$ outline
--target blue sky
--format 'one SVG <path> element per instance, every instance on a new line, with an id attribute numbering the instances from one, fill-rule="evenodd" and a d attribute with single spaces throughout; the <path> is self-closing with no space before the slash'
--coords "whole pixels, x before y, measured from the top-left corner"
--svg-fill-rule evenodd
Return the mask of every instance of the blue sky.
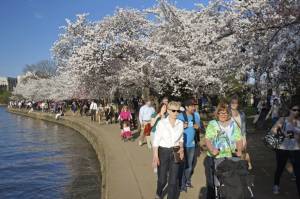
<path id="1" fill-rule="evenodd" d="M 0 0 L 0 76 L 16 76 L 22 73 L 22 70 L 26 64 L 31 64 L 51 57 L 50 49 L 52 45 L 57 39 L 60 31 L 59 27 L 65 25 L 65 19 L 67 18 L 73 20 L 78 13 L 90 13 L 89 20 L 99 20 L 104 16 L 113 14 L 116 7 L 128 7 L 140 9 L 147 8 L 155 5 L 156 0 Z M 205 2 L 208 0 L 177 0 L 176 3 L 178 7 L 189 9 L 195 8 L 194 3 Z"/>

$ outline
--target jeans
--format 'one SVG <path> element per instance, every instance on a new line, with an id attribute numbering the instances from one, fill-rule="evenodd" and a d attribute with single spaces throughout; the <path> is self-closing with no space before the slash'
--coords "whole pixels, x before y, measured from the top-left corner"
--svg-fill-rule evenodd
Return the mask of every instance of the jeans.
<path id="1" fill-rule="evenodd" d="M 182 181 L 181 187 L 185 187 L 187 183 L 191 183 L 191 177 L 193 168 L 193 164 L 195 157 L 195 147 L 192 147 L 188 148 L 184 148 L 184 153 L 185 161 L 183 166 L 183 170 Z"/>
<path id="2" fill-rule="evenodd" d="M 156 194 L 162 198 L 163 198 L 163 191 L 168 181 L 168 199 L 176 199 L 178 194 L 178 178 L 179 168 L 180 164 L 174 162 L 174 158 L 172 150 L 172 148 L 167 148 L 159 147 L 158 149 L 158 153 L 160 164 L 158 167 L 158 171 L 157 188 Z"/>
<path id="3" fill-rule="evenodd" d="M 276 152 L 276 156 L 277 166 L 274 177 L 274 185 L 278 185 L 279 187 L 280 182 L 280 178 L 283 172 L 285 167 L 288 160 L 289 159 L 290 159 L 293 166 L 294 171 L 296 178 L 296 182 L 299 198 L 300 196 L 300 150 L 292 151 L 286 150 L 282 150 L 278 149 L 274 152 Z"/>

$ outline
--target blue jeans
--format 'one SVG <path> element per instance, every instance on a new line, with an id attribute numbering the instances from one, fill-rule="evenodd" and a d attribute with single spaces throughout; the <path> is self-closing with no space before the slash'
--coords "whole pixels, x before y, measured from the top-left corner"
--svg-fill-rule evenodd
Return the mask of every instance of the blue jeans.
<path id="1" fill-rule="evenodd" d="M 181 186 L 184 187 L 187 183 L 191 183 L 191 178 L 193 167 L 193 163 L 195 156 L 195 147 L 191 147 L 187 148 L 185 146 L 184 150 L 185 154 L 185 161 L 183 166 L 183 170 L 182 181 Z"/>

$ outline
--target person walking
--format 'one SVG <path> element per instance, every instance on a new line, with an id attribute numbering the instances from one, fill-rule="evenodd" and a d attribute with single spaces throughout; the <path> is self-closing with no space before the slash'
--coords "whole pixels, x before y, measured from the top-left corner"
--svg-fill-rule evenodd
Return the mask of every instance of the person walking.
<path id="1" fill-rule="evenodd" d="M 262 99 L 257 106 L 258 111 L 258 115 L 253 122 L 255 124 L 255 128 L 259 130 L 263 129 L 265 123 L 265 119 L 269 111 L 267 104 L 267 101 L 263 99 Z"/>
<path id="2" fill-rule="evenodd" d="M 236 123 L 241 132 L 242 138 L 242 147 L 243 151 L 242 158 L 248 162 L 248 169 L 251 170 L 252 168 L 252 166 L 250 156 L 248 152 L 247 154 L 247 141 L 246 122 L 246 116 L 244 112 L 239 109 L 239 99 L 237 95 L 234 95 L 231 99 L 230 106 L 231 114 L 232 118 Z"/>
<path id="3" fill-rule="evenodd" d="M 219 159 L 217 158 L 232 157 L 232 154 L 236 152 L 236 154 L 239 158 L 241 156 L 242 146 L 242 137 L 240 128 L 238 128 L 237 124 L 231 118 L 229 106 L 228 103 L 220 102 L 216 109 L 215 115 L 216 119 L 210 121 L 206 129 L 205 140 L 206 145 L 208 149 L 207 156 L 204 161 L 206 179 L 207 189 L 207 194 L 206 199 L 215 199 L 215 194 L 213 176 L 213 172 L 214 158 Z"/>
<path id="4" fill-rule="evenodd" d="M 280 194 L 280 179 L 289 158 L 293 166 L 294 173 L 296 177 L 296 183 L 298 192 L 298 196 L 300 199 L 300 123 L 299 119 L 300 105 L 292 105 L 289 110 L 290 110 L 288 117 L 283 117 L 278 120 L 271 130 L 275 134 L 281 132 L 285 137 L 283 141 L 280 145 L 278 149 L 275 150 L 276 158 L 276 164 L 277 162 L 276 170 L 274 176 L 273 194 Z"/>
<path id="5" fill-rule="evenodd" d="M 148 99 L 145 104 L 140 108 L 139 115 L 139 120 L 141 127 L 140 136 L 138 144 L 141 146 L 145 143 L 145 136 L 147 139 L 147 143 L 151 142 L 150 141 L 150 131 L 152 131 L 148 128 L 151 128 L 151 116 L 155 113 L 155 109 L 152 106 L 151 101 L 152 100 Z M 145 132 L 145 127 L 150 130 L 149 132 Z"/>
<path id="6" fill-rule="evenodd" d="M 232 118 L 236 123 L 241 132 L 243 141 L 243 149 L 246 149 L 247 142 L 246 139 L 246 116 L 244 112 L 240 110 L 239 109 L 239 99 L 236 95 L 231 98 L 230 107 L 231 114 Z"/>
<path id="7" fill-rule="evenodd" d="M 157 125 L 161 119 L 166 118 L 167 116 L 167 105 L 165 103 L 161 103 L 156 112 L 151 115 L 151 145 L 154 145 L 153 144 L 153 142 L 156 130 Z M 149 146 L 151 147 L 153 146 L 151 146 Z"/>
<path id="8" fill-rule="evenodd" d="M 100 125 L 103 118 L 104 112 L 104 108 L 101 102 L 98 107 L 97 112 L 96 111 L 97 115 L 96 113 L 98 120 L 98 122 Z"/>
<path id="9" fill-rule="evenodd" d="M 106 124 L 110 124 L 108 123 L 112 124 L 113 115 L 113 111 L 111 106 L 109 105 L 111 104 L 107 104 L 105 107 L 105 112 Z"/>
<path id="10" fill-rule="evenodd" d="M 168 186 L 167 197 L 169 199 L 173 199 L 177 198 L 178 190 L 178 175 L 179 171 L 180 163 L 184 158 L 183 139 L 183 122 L 177 119 L 177 117 L 180 111 L 180 103 L 171 101 L 167 107 L 168 117 L 160 121 L 157 126 L 156 132 L 153 143 L 153 168 L 158 167 L 158 173 L 156 194 L 155 199 L 163 199 L 163 189 L 168 182 Z"/>
<path id="11" fill-rule="evenodd" d="M 73 113 L 73 116 L 75 116 L 77 109 L 77 105 L 75 101 L 73 101 L 71 105 L 71 109 Z"/>
<path id="12" fill-rule="evenodd" d="M 271 116 L 272 121 L 272 125 L 276 125 L 275 124 L 279 118 L 280 116 L 279 112 L 281 107 L 279 101 L 280 100 L 276 98 L 272 101 L 272 105 L 270 110 L 265 119 L 266 120 Z"/>
<path id="13" fill-rule="evenodd" d="M 195 111 L 195 104 L 194 100 L 191 99 L 184 101 L 185 111 L 179 114 L 178 119 L 182 121 L 184 124 L 184 150 L 185 160 L 182 168 L 181 187 L 181 191 L 187 191 L 187 188 L 191 188 L 193 187 L 191 181 L 193 167 L 193 163 L 195 160 L 195 155 L 197 143 L 197 133 L 199 132 L 200 126 L 200 115 L 196 112 Z"/>
<path id="14" fill-rule="evenodd" d="M 96 103 L 93 99 L 90 105 L 91 119 L 91 121 L 96 121 L 96 112 L 98 108 Z"/>
<path id="15" fill-rule="evenodd" d="M 129 110 L 128 106 L 126 105 L 124 105 L 120 112 L 119 117 L 118 115 L 118 119 L 120 122 L 120 126 L 121 130 L 123 127 L 123 122 L 125 122 L 125 121 L 129 123 L 129 125 L 132 118 L 131 113 Z"/>

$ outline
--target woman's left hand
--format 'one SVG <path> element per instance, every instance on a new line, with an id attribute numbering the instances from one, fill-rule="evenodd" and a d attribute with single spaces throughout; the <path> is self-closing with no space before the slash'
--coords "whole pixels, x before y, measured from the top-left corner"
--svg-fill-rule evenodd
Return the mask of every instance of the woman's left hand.
<path id="1" fill-rule="evenodd" d="M 181 148 L 180 149 L 178 152 L 180 156 L 180 159 L 183 160 L 184 158 L 184 150 L 185 149 Z"/>

